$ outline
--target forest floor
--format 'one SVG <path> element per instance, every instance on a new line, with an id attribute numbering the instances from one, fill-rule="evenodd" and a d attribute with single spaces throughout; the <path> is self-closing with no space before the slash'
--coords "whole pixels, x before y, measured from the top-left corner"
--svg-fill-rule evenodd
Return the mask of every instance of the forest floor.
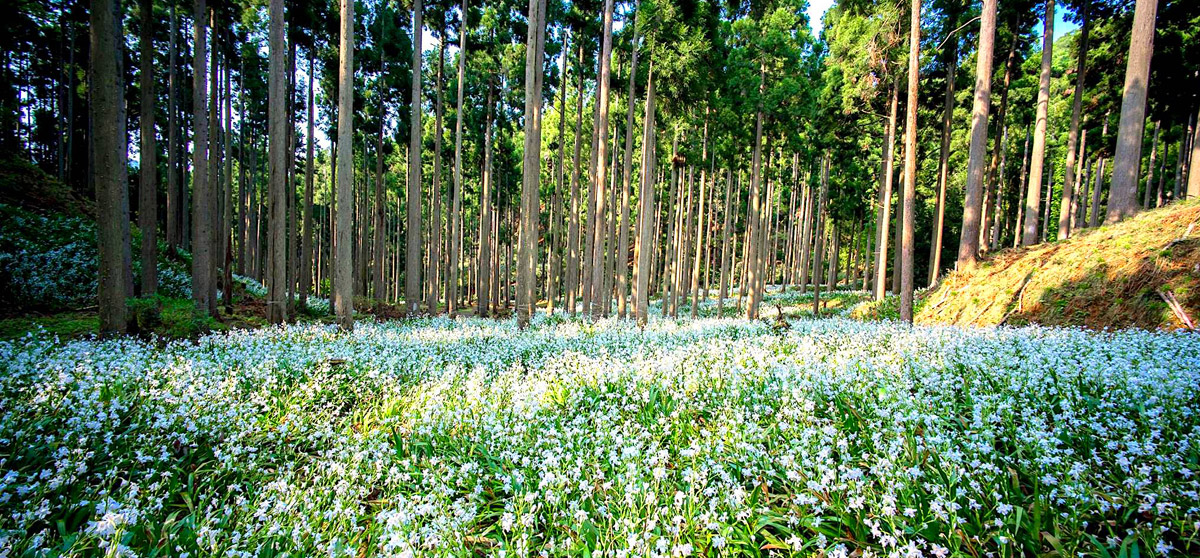
<path id="1" fill-rule="evenodd" d="M 1035 324 L 1110 329 L 1133 327 L 1148 329 L 1192 329 L 1200 325 L 1200 202 L 1187 201 L 1148 211 L 1119 224 L 1084 230 L 1069 240 L 1040 244 L 1026 248 L 1003 250 L 985 259 L 977 269 L 964 273 L 951 273 L 935 288 L 925 292 L 915 319 L 918 323 L 975 326 Z"/>
<path id="2" fill-rule="evenodd" d="M 42 548 L 54 555 L 454 556 L 481 555 L 613 556 L 881 556 L 1147 555 L 1153 553 L 1200 554 L 1200 427 L 1200 336 L 1132 330 L 1102 333 L 1073 328 L 963 328 L 797 317 L 751 321 L 735 318 L 663 319 L 654 315 L 645 330 L 620 319 L 591 320 L 539 314 L 529 330 L 518 331 L 513 320 L 429 318 L 358 322 L 352 334 L 316 323 L 218 332 L 195 341 L 60 339 L 40 332 L 0 346 L 0 551 L 17 556 Z"/>

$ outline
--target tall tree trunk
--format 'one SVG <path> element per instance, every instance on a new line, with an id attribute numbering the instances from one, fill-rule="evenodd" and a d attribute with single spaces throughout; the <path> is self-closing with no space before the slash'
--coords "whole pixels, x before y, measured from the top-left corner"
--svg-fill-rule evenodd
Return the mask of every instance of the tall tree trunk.
<path id="1" fill-rule="evenodd" d="M 306 164 L 301 246 L 299 284 L 299 304 L 301 309 L 307 308 L 308 293 L 313 289 L 313 212 L 314 190 L 314 149 L 315 109 L 314 80 L 315 68 L 313 55 L 310 51 L 307 94 L 307 101 Z"/>
<path id="2" fill-rule="evenodd" d="M 234 216 L 233 212 L 232 147 L 233 140 L 232 109 L 232 88 L 231 84 L 232 60 L 225 65 L 223 94 L 224 148 L 224 165 L 223 178 L 224 188 L 221 205 L 223 207 L 219 232 L 221 242 L 223 263 L 222 268 L 223 303 L 227 313 L 232 314 L 233 310 L 233 229 Z M 231 41 L 232 34 L 226 36 L 227 50 L 233 53 L 232 45 L 227 44 Z"/>
<path id="3" fill-rule="evenodd" d="M 421 299 L 421 272 L 422 262 L 421 229 L 421 192 L 422 188 L 421 137 L 422 132 L 421 117 L 421 74 L 422 52 L 421 44 L 423 7 L 422 0 L 415 0 L 413 10 L 413 52 L 411 88 L 411 104 L 407 199 L 406 255 L 405 266 L 405 303 L 409 316 L 417 313 Z"/>
<path id="4" fill-rule="evenodd" d="M 1154 184 L 1156 163 L 1160 131 L 1160 122 L 1155 120 L 1152 147 L 1150 154 L 1142 203 L 1142 209 L 1150 209 L 1154 207 L 1155 197 L 1155 189 Z"/>
<path id="5" fill-rule="evenodd" d="M 725 190 L 723 201 L 723 217 L 721 252 L 721 263 L 718 298 L 718 317 L 723 316 L 724 303 L 728 295 L 731 248 L 730 243 L 730 238 L 732 219 L 733 214 L 737 212 L 736 204 L 733 204 L 732 191 L 733 177 L 732 166 L 726 168 Z"/>
<path id="6" fill-rule="evenodd" d="M 1158 2 L 1154 0 L 1138 0 L 1136 4 L 1126 68 L 1124 88 L 1108 207 L 1105 224 L 1113 224 L 1132 216 L 1138 211 L 1137 198 L 1145 120 L 1147 93 L 1155 29 L 1155 21 Z"/>
<path id="7" fill-rule="evenodd" d="M 574 149 L 572 169 L 567 248 L 566 295 L 565 303 L 569 314 L 573 316 L 577 313 L 576 303 L 579 297 L 580 249 L 580 187 L 581 173 L 580 165 L 582 141 L 583 81 L 583 60 L 582 39 L 577 46 L 577 63 L 576 67 L 577 79 L 576 117 L 574 139 Z"/>
<path id="8" fill-rule="evenodd" d="M 604 282 L 604 255 L 606 230 L 602 223 L 605 213 L 605 190 L 608 177 L 609 97 L 612 42 L 613 0 L 606 0 L 603 19 L 603 36 L 597 92 L 597 103 L 598 125 L 596 135 L 596 171 L 592 181 L 593 197 L 597 204 L 589 219 L 595 225 L 589 225 L 593 230 L 593 237 L 590 261 L 591 267 L 591 300 L 590 313 L 592 318 L 599 318 L 606 312 L 601 303 L 604 298 L 601 294 Z"/>
<path id="9" fill-rule="evenodd" d="M 217 301 L 216 292 L 219 282 L 219 263 L 222 258 L 220 239 L 221 228 L 220 224 L 221 206 L 220 200 L 221 184 L 221 151 L 222 133 L 219 117 L 220 77 L 220 54 L 218 42 L 220 26 L 217 21 L 217 10 L 213 7 L 209 7 L 210 51 L 208 128 L 209 132 L 208 163 L 209 223 L 209 236 L 205 238 L 210 250 L 209 267 L 209 313 L 213 315 L 217 314 Z"/>
<path id="10" fill-rule="evenodd" d="M 951 39 L 946 56 L 948 65 L 946 90 L 942 122 L 943 126 L 938 171 L 937 194 L 933 235 L 930 251 L 928 284 L 933 285 L 939 277 L 941 265 L 941 252 L 943 236 L 946 190 L 949 174 L 948 164 L 952 129 L 951 125 L 954 106 L 955 83 L 958 59 L 958 39 Z M 949 20 L 948 27 L 953 29 L 958 21 L 957 12 L 953 12 Z"/>
<path id="11" fill-rule="evenodd" d="M 493 287 L 492 276 L 492 248 L 497 236 L 492 221 L 492 173 L 493 141 L 492 137 L 494 101 L 495 95 L 491 80 L 489 78 L 487 87 L 488 91 L 487 111 L 484 142 L 484 160 L 482 180 L 482 191 L 480 203 L 480 226 L 478 275 L 477 302 L 476 315 L 482 317 L 490 317 Z"/>
<path id="12" fill-rule="evenodd" d="M 543 67 L 545 22 L 545 0 L 529 0 L 529 21 L 526 51 L 524 156 L 523 163 L 523 178 L 521 194 L 521 220 L 518 257 L 517 302 L 518 328 L 527 328 L 536 306 L 536 279 L 535 275 L 538 238 L 542 105 Z"/>
<path id="13" fill-rule="evenodd" d="M 815 317 L 820 317 L 820 287 L 822 271 L 822 259 L 825 248 L 824 244 L 826 208 L 828 194 L 829 154 L 825 153 L 822 157 L 821 166 L 821 180 L 819 193 L 814 211 L 814 226 L 815 246 L 813 250 L 812 280 L 813 284 L 813 313 Z"/>
<path id="14" fill-rule="evenodd" d="M 1088 226 L 1092 228 L 1099 226 L 1100 205 L 1102 188 L 1107 166 L 1107 159 L 1103 157 L 1099 159 L 1097 170 L 1095 174 L 1095 182 L 1092 191 L 1092 195 L 1091 206 L 1088 218 Z"/>
<path id="15" fill-rule="evenodd" d="M 335 238 L 334 275 L 333 305 L 339 326 L 348 332 L 353 329 L 353 303 L 354 289 L 352 277 L 353 263 L 353 245 L 351 237 L 353 226 L 353 172 L 354 156 L 353 152 L 354 38 L 354 0 L 340 0 L 341 21 L 337 135 L 337 173 Z M 406 294 L 406 302 L 413 300 Z"/>
<path id="16" fill-rule="evenodd" d="M 249 203 L 249 194 L 250 186 L 247 172 L 249 164 L 248 152 L 249 148 L 246 142 L 247 132 L 246 127 L 247 123 L 246 114 L 245 58 L 241 56 L 240 61 L 241 72 L 239 78 L 239 128 L 238 132 L 239 144 L 239 186 L 237 236 L 238 240 L 237 273 L 245 276 L 247 272 L 246 263 L 248 247 L 248 231 L 250 210 Z"/>
<path id="17" fill-rule="evenodd" d="M 153 23 L 153 0 L 140 0 L 141 30 L 140 43 L 140 74 L 141 102 L 140 129 L 140 168 L 138 221 L 142 234 L 140 255 L 142 263 L 141 294 L 145 296 L 154 294 L 157 287 L 157 193 L 158 181 L 157 148 L 155 125 L 156 100 L 154 72 Z"/>
<path id="18" fill-rule="evenodd" d="M 178 25 L 175 2 L 169 2 L 170 16 L 168 80 L 168 142 L 167 157 L 166 226 L 166 239 L 169 246 L 174 249 L 179 247 L 181 239 L 179 217 L 181 216 L 180 203 L 182 195 L 180 189 L 178 151 L 177 103 Z"/>
<path id="19" fill-rule="evenodd" d="M 889 215 L 892 195 L 894 174 L 893 167 L 894 146 L 898 105 L 898 83 L 892 83 L 891 90 L 888 119 L 885 129 L 883 164 L 883 194 L 880 199 L 878 237 L 876 259 L 875 300 L 882 300 L 886 292 L 888 241 L 890 219 Z M 806 281 L 802 276 L 801 287 L 801 293 L 806 287 Z"/>
<path id="20" fill-rule="evenodd" d="M 963 211 L 963 222 L 956 267 L 960 270 L 967 270 L 976 265 L 978 253 L 983 204 L 983 193 L 985 174 L 984 164 L 987 150 L 988 116 L 990 106 L 992 65 L 996 24 L 997 0 L 984 0 L 976 67 L 976 79 L 969 152 L 966 198 Z"/>
<path id="21" fill-rule="evenodd" d="M 650 283 L 653 265 L 651 260 L 656 246 L 653 232 L 655 221 L 655 204 L 654 195 L 656 172 L 655 103 L 653 73 L 654 65 L 652 59 L 648 67 L 646 98 L 644 109 L 643 128 L 641 177 L 639 191 L 639 229 L 635 249 L 635 255 L 638 263 L 637 267 L 634 311 L 636 320 L 640 327 L 644 327 L 648 319 L 648 306 Z"/>
<path id="22" fill-rule="evenodd" d="M 271 323 L 277 324 L 287 321 L 286 290 L 287 205 L 286 200 L 287 174 L 288 118 L 286 112 L 287 85 L 285 71 L 284 0 L 271 0 L 269 6 L 270 32 L 269 79 L 269 200 L 270 216 L 268 222 L 269 231 L 268 302 L 268 318 Z"/>
<path id="23" fill-rule="evenodd" d="M 208 128 L 206 108 L 207 74 L 207 49 L 206 16 L 207 8 L 205 0 L 194 0 L 193 77 L 193 161 L 192 170 L 193 197 L 191 222 L 193 246 L 192 255 L 192 294 L 198 311 L 209 312 L 211 304 L 211 242 L 211 197 L 208 186 Z"/>
<path id="24" fill-rule="evenodd" d="M 129 250 L 129 240 L 125 232 L 129 219 L 128 190 L 123 180 L 126 163 L 125 115 L 123 107 L 120 30 L 122 26 L 122 13 L 119 0 L 93 0 L 90 12 L 90 92 L 89 117 L 92 124 L 93 180 L 96 191 L 99 247 L 99 306 L 100 332 L 105 335 L 125 333 L 126 329 L 126 266 L 125 255 Z"/>
<path id="25" fill-rule="evenodd" d="M 998 248 L 1002 227 L 1002 202 L 1005 198 L 1006 180 L 1008 126 L 1005 124 L 1001 138 L 1000 157 L 998 176 L 996 181 L 997 187 L 988 234 L 988 244 L 990 250 Z"/>
<path id="26" fill-rule="evenodd" d="M 1086 126 L 1081 126 L 1080 141 L 1078 149 L 1075 177 L 1076 191 L 1073 195 L 1070 214 L 1070 222 L 1068 228 L 1068 236 L 1074 232 L 1077 227 L 1082 226 L 1082 218 L 1080 212 L 1086 207 L 1088 183 L 1084 177 L 1087 168 L 1086 155 L 1086 143 L 1087 133 Z M 1022 166 L 1022 176 L 1025 176 L 1027 157 Z M 1016 235 L 1018 243 L 1020 235 L 1018 231 Z M 1031 137 L 1027 134 L 1027 143 Z M 1024 204 L 1018 204 L 1022 209 Z M 1025 192 L 1022 188 L 1022 197 Z M 1083 124 L 1086 124 L 1086 117 Z"/>
<path id="27" fill-rule="evenodd" d="M 384 192 L 385 188 L 384 175 L 384 147 L 383 139 L 387 116 L 386 99 L 386 93 L 383 84 L 383 79 L 379 79 L 379 122 L 377 130 L 376 145 L 375 194 L 374 213 L 373 280 L 372 297 L 378 301 L 384 301 L 386 297 L 384 285 L 384 262 L 386 255 L 385 237 L 386 221 L 386 208 Z M 379 48 L 379 61 L 380 71 L 384 72 L 384 48 Z M 385 36 L 384 24 L 388 18 L 380 17 L 380 37 Z M 380 7 L 381 13 L 386 5 L 381 1 Z"/>
<path id="28" fill-rule="evenodd" d="M 1071 120 L 1068 136 L 1066 165 L 1058 227 L 1058 240 L 1069 238 L 1071 233 L 1071 208 L 1075 206 L 1075 169 L 1080 163 L 1076 160 L 1078 155 L 1077 146 L 1079 137 L 1083 92 L 1085 87 L 1087 70 L 1087 57 L 1089 45 L 1090 20 L 1089 15 L 1090 0 L 1084 0 L 1081 11 L 1082 25 L 1079 41 L 1079 51 L 1076 67 L 1076 77 Z"/>
<path id="29" fill-rule="evenodd" d="M 453 240 L 449 263 L 449 282 L 447 298 L 448 302 L 448 315 L 452 318 L 456 317 L 459 294 L 460 252 L 462 248 L 462 212 L 461 208 L 462 188 L 462 138 L 463 128 L 465 65 L 467 53 L 467 0 L 462 0 L 462 19 L 459 34 L 459 42 L 456 115 L 454 169 L 454 191 L 451 212 L 451 225 Z"/>
<path id="30" fill-rule="evenodd" d="M 1034 244 L 1037 240 L 1041 185 L 1043 176 L 1046 150 L 1049 95 L 1053 42 L 1053 33 L 1055 0 L 1046 0 L 1045 7 L 1042 60 L 1036 114 L 1029 181 L 1028 196 L 1025 201 L 1025 212 L 1021 245 L 1026 246 Z"/>
<path id="31" fill-rule="evenodd" d="M 759 282 L 758 277 L 760 270 L 756 264 L 759 245 L 763 240 L 762 223 L 758 217 L 762 211 L 762 204 L 760 193 L 762 170 L 762 154 L 764 109 L 762 97 L 765 93 L 766 65 L 760 64 L 759 100 L 757 105 L 754 143 L 752 155 L 751 196 L 750 212 L 755 216 L 748 221 L 749 226 L 747 244 L 749 248 L 747 252 L 750 264 L 748 268 L 747 281 L 751 287 L 746 316 L 749 320 L 757 320 L 759 313 L 759 306 L 762 294 L 756 287 Z"/>
<path id="32" fill-rule="evenodd" d="M 636 6 L 635 4 L 632 23 L 635 32 L 631 42 L 631 60 L 627 99 L 627 110 L 620 210 L 620 218 L 616 268 L 618 317 L 624 319 L 628 314 L 627 310 L 629 262 L 628 258 L 630 227 L 630 211 L 629 202 L 632 177 L 632 160 L 634 140 L 635 83 L 638 65 L 638 56 L 636 22 Z"/>
<path id="33" fill-rule="evenodd" d="M 984 242 L 990 235 L 989 211 L 998 206 L 996 200 L 1000 162 L 1004 153 L 1003 142 L 1003 136 L 1007 128 L 1007 112 L 1016 61 L 1016 48 L 1019 41 L 1013 40 L 1010 45 L 1006 60 L 999 105 L 993 121 L 996 125 L 993 143 L 995 147 L 992 152 L 985 178 L 981 216 L 980 252 L 986 252 L 988 247 Z M 1013 22 L 1013 28 L 1020 28 L 1020 17 Z"/>
<path id="34" fill-rule="evenodd" d="M 912 0 L 908 78 L 908 94 L 906 118 L 905 178 L 903 200 L 903 231 L 901 245 L 902 254 L 900 306 L 900 320 L 913 323 L 914 269 L 915 186 L 917 166 L 917 99 L 919 92 L 919 68 L 920 22 L 921 0 Z"/>
<path id="35" fill-rule="evenodd" d="M 426 279 L 426 302 L 428 314 L 434 315 L 438 313 L 442 277 L 440 272 L 443 258 L 442 219 L 442 140 L 444 132 L 443 127 L 443 88 L 442 83 L 445 52 L 445 33 L 444 25 L 440 32 L 438 67 L 435 76 L 435 91 L 436 89 L 434 136 L 434 173 L 431 192 L 431 223 L 429 229 L 429 258 Z"/>

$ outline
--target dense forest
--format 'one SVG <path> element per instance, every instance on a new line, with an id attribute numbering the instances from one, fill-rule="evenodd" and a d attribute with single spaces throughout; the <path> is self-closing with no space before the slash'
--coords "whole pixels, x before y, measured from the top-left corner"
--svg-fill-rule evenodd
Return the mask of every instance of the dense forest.
<path id="1" fill-rule="evenodd" d="M 0 558 L 297 558 L 692 558 L 1128 558 L 1200 555 L 1200 0 L 463 0 L 9 0 L 0 23 Z"/>
<path id="2" fill-rule="evenodd" d="M 1020 1 L 837 2 L 815 23 L 802 1 L 719 3 L 690 0 L 498 3 L 267 1 L 20 1 L 0 38 L 0 143 L 6 156 L 35 165 L 83 198 L 96 199 L 102 330 L 124 331 L 127 299 L 155 294 L 158 250 L 188 253 L 196 309 L 217 316 L 230 301 L 234 274 L 263 282 L 271 322 L 293 321 L 313 297 L 330 299 L 343 327 L 352 328 L 354 300 L 402 304 L 406 314 L 516 315 L 524 324 L 536 309 L 646 319 L 648 299 L 662 299 L 662 313 L 677 316 L 682 303 L 736 294 L 736 306 L 755 319 L 766 284 L 818 291 L 846 287 L 901 295 L 901 314 L 911 321 L 913 292 L 999 248 L 1053 241 L 1200 192 L 1200 169 L 1191 170 L 1199 136 L 1200 6 L 1189 1 Z"/>

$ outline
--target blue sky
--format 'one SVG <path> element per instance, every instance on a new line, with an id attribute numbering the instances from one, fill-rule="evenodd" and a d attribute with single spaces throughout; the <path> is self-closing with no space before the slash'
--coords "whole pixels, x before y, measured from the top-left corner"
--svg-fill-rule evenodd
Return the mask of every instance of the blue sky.
<path id="1" fill-rule="evenodd" d="M 835 0 L 809 0 L 808 14 L 814 34 L 819 36 L 821 29 L 821 21 L 824 14 L 835 2 Z M 1067 11 L 1062 6 L 1058 6 L 1055 13 L 1054 39 L 1058 39 L 1067 33 L 1079 28 L 1076 24 L 1067 21 L 1063 18 Z"/>

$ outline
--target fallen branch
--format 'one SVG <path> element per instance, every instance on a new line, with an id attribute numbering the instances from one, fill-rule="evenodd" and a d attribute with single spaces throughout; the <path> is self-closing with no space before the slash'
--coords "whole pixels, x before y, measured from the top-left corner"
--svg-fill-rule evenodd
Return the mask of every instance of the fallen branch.
<path id="1" fill-rule="evenodd" d="M 1166 302 L 1171 309 L 1178 320 L 1189 330 L 1194 330 L 1196 329 L 1192 321 L 1187 315 L 1185 310 L 1170 290 L 1156 289 L 1157 294 Z"/>

